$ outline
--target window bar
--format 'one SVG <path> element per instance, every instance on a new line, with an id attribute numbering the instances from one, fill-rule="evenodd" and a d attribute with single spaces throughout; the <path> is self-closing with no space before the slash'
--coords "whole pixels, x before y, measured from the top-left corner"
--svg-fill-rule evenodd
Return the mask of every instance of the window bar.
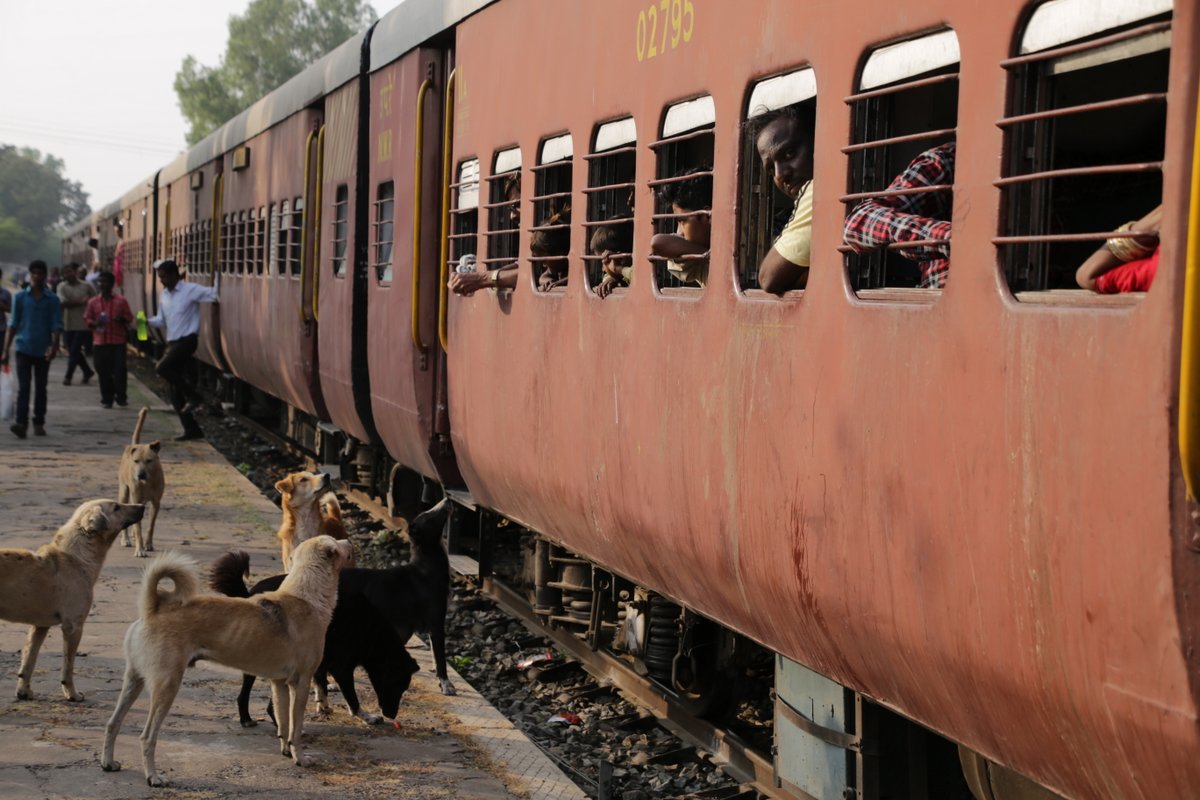
<path id="1" fill-rule="evenodd" d="M 848 96 L 843 99 L 846 104 L 852 104 L 860 101 L 889 95 L 912 89 L 958 80 L 960 74 L 956 72 L 931 77 L 866 91 Z"/>
<path id="2" fill-rule="evenodd" d="M 703 171 L 692 172 L 685 175 L 679 175 L 663 178 L 659 178 L 648 181 L 648 186 L 655 187 L 691 180 L 704 177 L 712 177 L 715 173 L 711 170 Z"/>
<path id="3" fill-rule="evenodd" d="M 943 191 L 952 191 L 953 187 L 951 184 L 939 184 L 930 186 L 918 187 L 912 187 L 907 189 L 887 190 L 849 194 L 841 196 L 838 200 L 843 203 L 855 202 L 861 200 L 888 197 L 897 197 Z"/>
<path id="4" fill-rule="evenodd" d="M 1005 127 L 1032 121 L 1061 117 L 1075 114 L 1167 101 L 1167 93 L 1150 93 L 1066 107 L 1004 118 L 997 121 L 996 126 Z"/>
<path id="5" fill-rule="evenodd" d="M 1132 238 L 1143 236 L 1158 236 L 1158 231 L 1126 230 L 1119 231 L 1088 233 L 1008 236 L 999 236 L 992 239 L 993 244 L 1001 245 L 1008 244 L 1023 244 L 1049 242 L 1073 242 L 1104 241 L 1113 239 Z"/>
<path id="6" fill-rule="evenodd" d="M 660 149 L 669 145 L 704 137 L 712 137 L 714 134 L 714 128 L 710 126 L 709 127 L 692 131 L 672 137 L 661 139 L 649 145 L 650 149 L 655 150 Z"/>
<path id="7" fill-rule="evenodd" d="M 580 223 L 584 228 L 591 228 L 605 226 L 614 226 L 624 224 L 631 224 L 635 221 L 633 216 L 600 220 L 590 220 Z"/>
<path id="8" fill-rule="evenodd" d="M 584 154 L 583 159 L 588 161 L 600 159 L 628 153 L 635 153 L 638 148 L 634 145 L 627 145 L 599 152 Z"/>
<path id="9" fill-rule="evenodd" d="M 935 138 L 952 137 L 956 135 L 956 128 L 945 128 L 869 141 L 848 146 L 841 148 L 841 152 L 846 154 L 903 143 Z"/>
<path id="10" fill-rule="evenodd" d="M 1171 20 L 1153 23 L 1089 41 L 1011 58 L 1000 62 L 1000 66 L 1007 69 L 1017 66 L 1040 61 L 1052 60 L 1061 57 L 1080 53 L 1154 33 L 1170 30 L 1172 25 Z"/>
<path id="11" fill-rule="evenodd" d="M 1102 165 L 1090 167 L 1067 168 L 1010 176 L 996 180 L 993 185 L 999 187 L 1063 177 L 1100 175 L 1107 174 L 1118 174 L 1162 171 L 1163 162 L 1144 162 L 1128 164 Z"/>
<path id="12" fill-rule="evenodd" d="M 586 187 L 583 190 L 585 194 L 594 194 L 606 191 L 611 191 L 621 189 L 630 189 L 635 188 L 637 184 L 633 182 L 609 184 Z"/>

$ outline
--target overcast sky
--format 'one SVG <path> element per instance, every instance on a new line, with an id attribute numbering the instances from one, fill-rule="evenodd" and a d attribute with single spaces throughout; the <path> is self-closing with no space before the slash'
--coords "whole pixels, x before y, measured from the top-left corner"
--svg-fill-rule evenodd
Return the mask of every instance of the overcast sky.
<path id="1" fill-rule="evenodd" d="M 186 129 L 173 88 L 174 76 L 186 54 L 194 55 L 202 64 L 214 65 L 224 52 L 229 15 L 242 13 L 250 0 L 0 0 L 0 143 L 32 147 L 64 159 L 66 177 L 81 182 L 94 210 L 120 197 L 186 148 Z M 398 4 L 399 0 L 375 0 L 371 4 L 381 16 Z"/>

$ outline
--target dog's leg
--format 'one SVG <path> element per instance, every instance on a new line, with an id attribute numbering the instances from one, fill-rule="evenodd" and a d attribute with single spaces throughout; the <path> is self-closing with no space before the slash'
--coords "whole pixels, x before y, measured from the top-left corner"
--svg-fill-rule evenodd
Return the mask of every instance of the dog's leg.
<path id="1" fill-rule="evenodd" d="M 131 502 L 130 498 L 131 494 L 129 487 L 122 484 L 119 489 L 118 503 L 126 504 Z M 124 547 L 131 547 L 131 541 L 129 527 L 125 527 L 121 532 L 122 543 Z"/>
<path id="2" fill-rule="evenodd" d="M 256 676 L 244 673 L 242 687 L 237 699 L 240 723 L 243 728 L 253 727 L 257 725 L 257 721 L 252 718 L 249 711 L 249 703 L 252 689 L 256 680 Z"/>
<path id="3" fill-rule="evenodd" d="M 48 632 L 49 627 L 41 627 L 31 626 L 22 653 L 18 676 L 18 686 L 16 692 L 16 700 L 26 700 L 32 697 L 30 682 L 40 649 Z"/>
<path id="4" fill-rule="evenodd" d="M 275 714 L 277 733 L 280 743 L 281 755 L 288 757 L 293 755 L 289 746 L 290 732 L 290 711 L 292 702 L 290 697 L 287 683 L 283 680 L 272 680 L 272 698 Z"/>
<path id="5" fill-rule="evenodd" d="M 314 676 L 314 691 L 319 713 L 323 716 L 328 716 L 332 714 L 332 708 L 329 703 L 328 698 L 328 674 L 323 670 L 319 670 Z"/>
<path id="6" fill-rule="evenodd" d="M 448 677 L 445 646 L 445 608 L 443 604 L 438 615 L 432 622 L 430 633 L 430 638 L 435 660 L 436 674 L 439 680 L 441 690 L 444 695 L 453 696 L 457 694 L 456 690 Z"/>
<path id="7" fill-rule="evenodd" d="M 159 506 L 161 501 L 156 501 L 151 505 L 152 509 L 147 527 L 148 531 L 145 536 L 144 541 L 144 550 L 148 552 L 154 552 L 153 542 L 156 520 L 159 513 Z"/>
<path id="8" fill-rule="evenodd" d="M 122 767 L 121 763 L 114 759 L 115 741 L 122 725 L 125 717 L 133 704 L 140 695 L 144 686 L 144 678 L 131 666 L 127 664 L 122 690 L 115 708 L 106 726 L 103 752 L 100 764 L 103 771 L 119 771 Z"/>
<path id="9" fill-rule="evenodd" d="M 311 766 L 312 760 L 302 752 L 302 732 L 305 708 L 311 683 L 311 676 L 306 680 L 287 686 L 292 704 L 291 712 L 289 741 L 291 746 L 292 759 L 297 766 L 306 767 Z"/>
<path id="10" fill-rule="evenodd" d="M 72 623 L 64 622 L 61 627 L 63 642 L 63 657 L 61 671 L 61 684 L 64 695 L 69 701 L 78 702 L 86 699 L 83 693 L 76 691 L 73 680 L 73 671 L 75 658 L 82 635 L 83 625 L 82 621 L 77 625 Z"/>
<path id="11" fill-rule="evenodd" d="M 158 735 L 180 687 L 186 664 L 176 670 L 170 665 L 159 665 L 173 674 L 152 683 L 150 709 L 146 722 L 140 737 L 142 748 L 144 774 L 149 787 L 164 787 L 170 785 L 169 779 L 156 770 L 155 753 Z"/>

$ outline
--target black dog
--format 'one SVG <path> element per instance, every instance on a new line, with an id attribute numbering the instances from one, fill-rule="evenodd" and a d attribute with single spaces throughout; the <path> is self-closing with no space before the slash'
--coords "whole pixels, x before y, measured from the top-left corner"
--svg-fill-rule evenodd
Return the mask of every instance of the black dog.
<path id="1" fill-rule="evenodd" d="M 443 694 L 455 696 L 456 692 L 448 677 L 445 648 L 445 623 L 450 587 L 450 568 L 448 554 L 442 542 L 442 531 L 450 510 L 450 500 L 444 499 L 435 506 L 415 517 L 408 527 L 408 537 L 412 545 L 410 562 L 387 570 L 361 569 L 346 569 L 342 571 L 339 586 L 339 599 L 344 591 L 351 591 L 363 597 L 390 622 L 404 642 L 415 632 L 429 634 L 435 661 L 436 672 Z"/>
<path id="2" fill-rule="evenodd" d="M 335 679 L 351 712 L 371 725 L 382 721 L 381 717 L 361 710 L 354 684 L 354 672 L 357 666 L 363 666 L 376 693 L 382 714 L 390 719 L 395 718 L 403 694 L 410 686 L 412 676 L 420 668 L 406 650 L 405 642 L 386 619 L 364 598 L 340 584 L 338 602 L 326 635 L 323 659 L 314 676 L 322 712 L 329 713 L 329 707 L 325 689 L 329 674 Z M 215 590 L 231 597 L 247 597 L 278 588 L 285 576 L 275 576 L 262 580 L 247 590 L 243 577 L 248 574 L 249 554 L 239 550 L 222 555 L 212 566 L 209 585 Z M 249 711 L 249 698 L 256 676 L 243 675 L 243 684 L 237 700 L 240 720 L 243 728 L 257 725 Z M 269 704 L 268 713 L 274 721 L 273 710 Z"/>

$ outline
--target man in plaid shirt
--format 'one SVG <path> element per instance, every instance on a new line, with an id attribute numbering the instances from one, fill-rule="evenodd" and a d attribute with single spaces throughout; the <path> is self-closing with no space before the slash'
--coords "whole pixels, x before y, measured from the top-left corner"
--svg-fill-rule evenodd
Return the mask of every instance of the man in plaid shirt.
<path id="1" fill-rule="evenodd" d="M 941 190 L 908 194 L 898 194 L 865 200 L 855 207 L 845 222 L 844 241 L 857 252 L 865 252 L 896 243 L 942 240 L 936 244 L 899 248 L 894 252 L 919 264 L 922 288 L 944 288 L 949 269 L 949 241 L 951 230 L 952 190 Z M 952 186 L 954 174 L 955 143 L 947 143 L 920 153 L 890 185 L 886 191 L 895 192 L 940 185 Z"/>

